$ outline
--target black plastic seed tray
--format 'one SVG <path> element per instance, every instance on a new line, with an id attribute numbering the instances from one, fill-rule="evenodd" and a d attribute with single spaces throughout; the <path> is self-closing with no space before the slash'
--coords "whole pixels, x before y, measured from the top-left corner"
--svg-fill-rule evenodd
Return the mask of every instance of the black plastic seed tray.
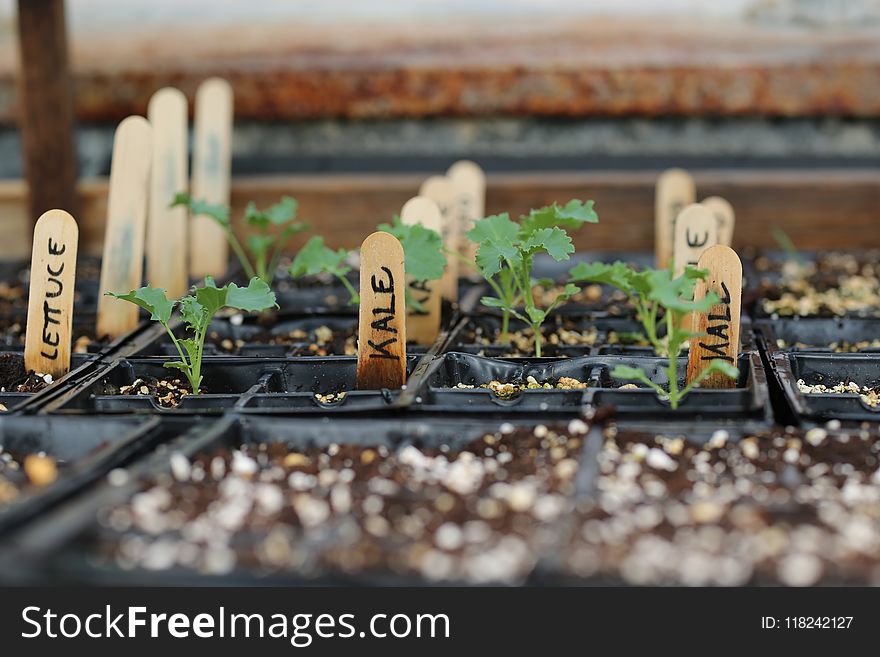
<path id="1" fill-rule="evenodd" d="M 723 390 L 697 389 L 688 394 L 676 410 L 641 383 L 636 389 L 620 387 L 636 382 L 616 379 L 610 373 L 618 365 L 643 368 L 658 385 L 666 386 L 665 360 L 654 356 L 593 356 L 564 359 L 492 359 L 465 353 L 450 352 L 433 364 L 421 389 L 418 408 L 442 412 L 512 414 L 524 412 L 537 412 L 563 416 L 591 412 L 603 406 L 615 407 L 618 417 L 637 416 L 666 420 L 686 420 L 748 419 L 768 422 L 772 420 L 765 377 L 758 352 L 742 353 L 739 360 L 740 376 L 736 388 Z M 504 398 L 481 386 L 496 381 L 503 383 L 526 383 L 531 376 L 537 384 L 555 384 L 563 377 L 571 378 L 587 385 L 580 389 L 524 389 Z M 679 358 L 679 386 L 683 386 L 688 359 Z"/>
<path id="2" fill-rule="evenodd" d="M 0 538 L 12 528 L 31 518 L 37 517 L 115 468 L 122 466 L 156 445 L 163 435 L 158 420 L 149 418 L 131 419 L 0 416 L 0 459 L 4 454 L 13 456 L 20 467 L 15 471 L 5 470 L 0 474 L 19 488 L 19 493 L 12 500 L 0 504 Z M 58 476 L 54 481 L 40 487 L 28 483 L 28 478 L 22 470 L 21 462 L 29 455 L 46 455 L 56 463 Z"/>
<path id="3" fill-rule="evenodd" d="M 386 408 L 394 403 L 400 391 L 384 390 L 355 390 L 357 357 L 309 357 L 288 359 L 225 357 L 205 357 L 202 364 L 204 394 L 183 396 L 177 407 L 160 403 L 159 396 L 150 393 L 150 384 L 156 380 L 180 379 L 181 385 L 188 390 L 188 385 L 178 372 L 163 366 L 171 359 L 153 358 L 131 358 L 114 361 L 88 385 L 82 386 L 61 403 L 56 404 L 55 410 L 64 411 L 117 413 L 126 412 L 197 413 L 218 413 L 234 409 L 272 409 L 279 412 L 316 412 L 375 410 Z M 136 384 L 147 386 L 145 394 L 119 394 L 120 388 Z M 408 358 L 408 372 L 412 371 L 418 361 L 417 355 Z M 322 401 L 315 394 L 336 396 Z"/>
<path id="4" fill-rule="evenodd" d="M 880 422 L 880 405 L 871 407 L 861 394 L 855 392 L 847 393 L 807 393 L 800 390 L 798 380 L 809 386 L 822 385 L 831 388 L 840 384 L 854 383 L 861 388 L 880 390 L 880 359 L 877 355 L 852 353 L 844 354 L 800 353 L 770 353 L 769 362 L 772 371 L 791 409 L 799 419 L 809 421 L 843 420 Z"/>
<path id="5" fill-rule="evenodd" d="M 77 379 L 86 369 L 94 364 L 96 356 L 89 354 L 71 354 L 71 371 L 64 377 L 60 378 L 37 392 L 0 392 L 0 404 L 4 405 L 8 411 L 13 411 L 32 401 L 36 395 L 42 395 L 59 389 Z M 20 356 L 22 352 L 13 352 Z"/>
<path id="6" fill-rule="evenodd" d="M 246 564 L 224 567 L 222 573 L 202 572 L 174 561 L 148 569 L 140 565 L 120 564 L 113 555 L 113 546 L 121 546 L 128 530 L 117 526 L 118 521 L 109 510 L 124 504 L 157 481 L 173 482 L 172 454 L 179 453 L 192 463 L 199 454 L 208 456 L 248 445 L 280 443 L 295 451 L 339 445 L 386 448 L 391 452 L 410 446 L 451 455 L 471 441 L 485 434 L 497 434 L 503 423 L 436 419 L 427 420 L 395 419 L 376 420 L 367 426 L 358 420 L 305 418 L 295 423 L 283 419 L 228 416 L 216 422 L 194 426 L 178 440 L 161 445 L 156 452 L 127 469 L 128 475 L 120 486 L 105 483 L 40 518 L 10 537 L 0 555 L 0 581 L 20 583 L 51 582 L 128 585 L 293 585 L 297 584 L 422 585 L 433 583 L 415 574 L 353 564 L 347 572 L 321 562 L 319 556 L 324 551 L 352 542 L 352 521 L 344 514 L 329 519 L 326 530 L 301 536 L 296 542 L 301 557 L 272 569 Z M 284 512 L 279 518 L 280 528 L 241 532 L 229 545 L 241 556 L 249 549 L 271 550 L 273 538 L 288 532 L 303 532 L 295 514 Z M 536 563 L 565 536 L 565 513 L 549 521 L 531 520 L 541 529 L 540 540 L 528 549 L 536 552 L 529 566 L 514 583 L 523 583 Z M 573 451 L 576 467 L 593 453 L 585 449 L 590 439 L 580 433 L 583 443 Z M 408 545 L 384 540 L 383 553 L 401 552 L 401 563 Z M 419 498 L 407 488 L 401 488 L 397 497 L 386 497 L 390 504 Z M 581 472 L 576 472 L 568 499 L 581 491 Z M 371 490 L 366 480 L 354 482 L 352 490 Z M 450 521 L 461 521 L 461 513 L 474 514 L 474 509 L 449 514 Z M 377 477 L 390 484 L 380 468 Z M 172 534 L 167 545 L 173 546 L 176 540 Z M 523 426 L 535 427 L 534 421 Z"/>
<path id="7" fill-rule="evenodd" d="M 755 322 L 755 329 L 764 348 L 770 353 L 775 352 L 862 353 L 871 353 L 880 354 L 880 319 L 856 318 L 795 318 L 762 319 Z"/>

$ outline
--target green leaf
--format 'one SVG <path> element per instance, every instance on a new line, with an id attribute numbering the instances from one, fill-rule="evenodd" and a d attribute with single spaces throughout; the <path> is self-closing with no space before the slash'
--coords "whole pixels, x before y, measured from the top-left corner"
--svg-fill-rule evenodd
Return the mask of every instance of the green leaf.
<path id="1" fill-rule="evenodd" d="M 277 306 L 275 294 L 264 280 L 254 277 L 250 281 L 247 287 L 242 288 L 233 283 L 228 284 L 226 289 L 225 306 L 245 311 L 258 312 Z"/>
<path id="2" fill-rule="evenodd" d="M 606 284 L 628 292 L 632 287 L 632 278 L 636 272 L 627 264 L 619 260 L 611 264 L 599 262 L 580 262 L 569 270 L 569 278 L 573 281 Z"/>
<path id="3" fill-rule="evenodd" d="M 393 224 L 380 224 L 379 230 L 394 235 L 400 242 L 403 248 L 405 257 L 405 273 L 417 281 L 429 281 L 441 278 L 447 263 L 443 250 L 442 239 L 438 233 L 419 224 L 403 224 L 399 217 L 395 217 Z"/>
<path id="4" fill-rule="evenodd" d="M 257 234 L 249 236 L 246 243 L 248 249 L 255 258 L 261 257 L 265 255 L 276 241 L 275 236 L 265 235 L 255 235 Z"/>
<path id="5" fill-rule="evenodd" d="M 178 193 L 172 202 L 171 207 L 183 205 L 188 207 L 192 215 L 196 216 L 203 215 L 208 216 L 212 218 L 224 227 L 228 227 L 230 223 L 229 208 L 225 206 L 212 204 L 206 202 L 202 200 L 194 199 L 187 193 Z"/>
<path id="6" fill-rule="evenodd" d="M 599 219 L 593 208 L 594 201 L 583 202 L 575 199 L 560 207 L 557 203 L 534 210 L 521 218 L 521 225 L 522 235 L 527 235 L 537 230 L 555 227 L 575 230 L 579 228 L 585 223 L 598 223 Z"/>
<path id="7" fill-rule="evenodd" d="M 203 286 L 195 288 L 194 293 L 195 299 L 199 305 L 203 308 L 203 317 L 206 317 L 208 321 L 222 308 L 227 304 L 227 287 L 217 287 L 212 277 L 206 277 Z"/>
<path id="8" fill-rule="evenodd" d="M 616 365 L 610 373 L 613 378 L 616 378 L 626 380 L 636 380 L 645 383 L 654 389 L 657 386 L 642 369 L 623 365 Z"/>
<path id="9" fill-rule="evenodd" d="M 502 308 L 502 309 L 506 307 L 503 301 L 495 297 L 485 296 L 481 298 L 481 304 L 488 307 L 495 308 Z"/>
<path id="10" fill-rule="evenodd" d="M 568 259 L 575 250 L 571 239 L 563 229 L 556 227 L 551 228 L 543 228 L 535 231 L 528 235 L 522 244 L 522 251 L 530 255 L 542 250 L 546 251 L 554 260 L 559 261 Z"/>
<path id="11" fill-rule="evenodd" d="M 151 320 L 158 321 L 167 325 L 174 307 L 174 302 L 168 300 L 164 289 L 148 287 L 142 287 L 126 294 L 116 294 L 108 291 L 105 295 L 133 303 L 146 310 L 151 313 Z"/>
<path id="12" fill-rule="evenodd" d="M 701 373 L 701 379 L 707 377 L 713 373 L 719 373 L 734 379 L 738 379 L 740 373 L 738 367 L 730 363 L 720 359 L 713 359 Z"/>
<path id="13" fill-rule="evenodd" d="M 537 326 L 541 325 L 545 321 L 547 312 L 535 307 L 526 307 L 526 313 L 531 323 Z"/>
<path id="14" fill-rule="evenodd" d="M 190 373 L 190 369 L 189 365 L 181 361 L 176 361 L 172 362 L 166 362 L 162 364 L 164 368 L 180 370 L 186 374 Z"/>
<path id="15" fill-rule="evenodd" d="M 305 244 L 294 259 L 289 270 L 292 277 L 310 276 L 325 272 L 343 277 L 351 269 L 343 264 L 349 253 L 343 249 L 335 251 L 325 246 L 323 236 L 313 236 Z"/>
<path id="16" fill-rule="evenodd" d="M 517 247 L 512 244 L 508 244 L 501 242 L 484 242 L 479 245 L 476 255 L 476 263 L 485 278 L 490 278 L 497 274 L 502 269 L 502 265 L 505 261 L 513 263 L 517 262 L 520 256 L 520 252 Z"/>
<path id="17" fill-rule="evenodd" d="M 275 204 L 264 210 L 258 210 L 253 202 L 249 203 L 245 211 L 245 216 L 246 220 L 250 225 L 264 229 L 271 225 L 281 226 L 294 220 L 298 209 L 298 202 L 293 198 L 285 195 L 280 202 Z"/>
<path id="18" fill-rule="evenodd" d="M 509 213 L 504 213 L 497 215 L 492 215 L 476 221 L 473 227 L 467 234 L 468 238 L 475 243 L 480 244 L 487 242 L 493 242 L 512 243 L 516 240 L 519 230 L 519 226 L 509 218 Z"/>
<path id="19" fill-rule="evenodd" d="M 190 295 L 183 297 L 180 301 L 180 313 L 183 320 L 192 331 L 199 331 L 206 323 L 205 319 L 206 315 L 205 308 L 197 301 L 195 296 Z"/>

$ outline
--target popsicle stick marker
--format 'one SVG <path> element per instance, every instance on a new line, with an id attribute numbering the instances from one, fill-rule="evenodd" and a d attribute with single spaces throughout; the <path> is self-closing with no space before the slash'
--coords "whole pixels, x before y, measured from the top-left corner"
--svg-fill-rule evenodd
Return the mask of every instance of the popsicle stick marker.
<path id="1" fill-rule="evenodd" d="M 742 285 L 742 264 L 735 251 L 725 245 L 716 245 L 705 251 L 699 259 L 698 267 L 709 271 L 706 279 L 697 281 L 695 288 L 695 299 L 702 299 L 713 290 L 721 300 L 706 313 L 695 313 L 693 327 L 695 333 L 706 334 L 691 339 L 688 359 L 687 382 L 693 381 L 712 360 L 720 359 L 733 365 L 737 364 L 739 352 Z M 732 388 L 736 386 L 735 380 L 720 373 L 713 372 L 699 385 L 704 388 Z"/>
<path id="2" fill-rule="evenodd" d="M 463 236 L 460 242 L 460 253 L 472 261 L 475 261 L 477 245 L 464 238 L 476 220 L 485 217 L 486 175 L 476 163 L 466 160 L 462 160 L 453 164 L 447 171 L 447 176 L 453 184 L 455 190 L 459 215 L 459 235 Z M 473 272 L 473 278 L 479 278 L 479 274 Z"/>
<path id="3" fill-rule="evenodd" d="M 676 219 L 685 207 L 695 203 L 696 197 L 696 189 L 694 181 L 690 174 L 682 169 L 674 168 L 663 172 L 657 180 L 655 195 L 655 264 L 657 268 L 668 268 L 670 259 L 673 255 L 674 226 Z"/>
<path id="4" fill-rule="evenodd" d="M 715 216 L 719 227 L 719 243 L 728 246 L 732 246 L 732 242 L 735 225 L 735 214 L 733 208 L 729 202 L 720 196 L 711 196 L 703 200 L 702 204 L 710 209 Z"/>
<path id="5" fill-rule="evenodd" d="M 196 93 L 192 185 L 191 197 L 216 205 L 229 206 L 230 198 L 231 141 L 233 118 L 233 96 L 230 84 L 221 78 L 212 78 L 202 82 Z M 221 278 L 226 275 L 228 264 L 228 246 L 224 230 L 212 218 L 205 216 L 194 216 L 190 225 L 190 275 L 196 280 L 208 275 Z"/>
<path id="6" fill-rule="evenodd" d="M 415 281 L 408 277 L 406 278 L 412 299 L 419 303 L 423 309 L 409 308 L 406 319 L 408 340 L 420 345 L 432 345 L 440 331 L 441 307 L 441 281 Z M 408 200 L 401 211 L 401 221 L 408 225 L 419 224 L 438 233 L 442 230 L 442 219 L 440 210 L 435 202 L 427 197 L 418 196 Z"/>
<path id="7" fill-rule="evenodd" d="M 138 323 L 138 309 L 133 304 L 106 296 L 106 292 L 129 292 L 142 284 L 145 229 L 152 145 L 152 129 L 144 117 L 132 116 L 122 121 L 115 132 L 109 187 L 107 222 L 105 232 L 100 280 L 96 333 L 98 337 L 108 336 L 114 338 L 134 329 Z"/>
<path id="8" fill-rule="evenodd" d="M 432 176 L 425 180 L 419 191 L 419 196 L 428 198 L 435 202 L 439 209 L 442 219 L 440 233 L 444 247 L 451 253 L 458 253 L 460 236 L 459 235 L 460 221 L 455 188 L 449 178 L 445 176 Z M 440 282 L 440 286 L 442 298 L 454 303 L 458 301 L 458 260 L 455 256 L 447 254 L 447 264 Z"/>
<path id="9" fill-rule="evenodd" d="M 358 343 L 357 389 L 400 389 L 406 381 L 406 344 L 407 338 L 405 292 L 404 252 L 399 240 L 389 233 L 375 232 L 368 236 L 362 244 L 360 256 L 360 297 Z"/>
<path id="10" fill-rule="evenodd" d="M 693 204 L 686 207 L 675 220 L 674 231 L 674 275 L 678 276 L 682 274 L 688 264 L 695 266 L 704 251 L 718 243 L 718 223 L 711 210 L 700 204 Z"/>
<path id="11" fill-rule="evenodd" d="M 40 217 L 35 226 L 33 243 L 24 360 L 25 369 L 59 378 L 70 370 L 74 294 L 78 244 L 78 227 L 73 217 L 63 210 L 49 210 Z"/>
<path id="12" fill-rule="evenodd" d="M 187 99 L 183 93 L 174 88 L 164 88 L 153 94 L 148 107 L 148 119 L 153 129 L 153 148 L 147 228 L 147 279 L 153 287 L 165 289 L 170 298 L 178 298 L 186 294 L 189 286 L 187 263 L 187 234 L 189 230 L 187 212 L 185 206 L 169 207 L 177 193 L 187 191 L 187 142 L 188 120 Z"/>

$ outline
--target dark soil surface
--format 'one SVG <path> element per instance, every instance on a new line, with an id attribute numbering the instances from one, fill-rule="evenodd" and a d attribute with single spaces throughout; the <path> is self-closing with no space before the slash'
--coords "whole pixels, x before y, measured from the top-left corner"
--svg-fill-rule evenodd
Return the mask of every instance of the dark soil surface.
<path id="1" fill-rule="evenodd" d="M 0 354 L 0 392 L 36 392 L 47 386 L 49 382 L 44 377 L 32 372 L 26 372 L 24 368 L 24 360 L 21 354 L 5 352 Z"/>

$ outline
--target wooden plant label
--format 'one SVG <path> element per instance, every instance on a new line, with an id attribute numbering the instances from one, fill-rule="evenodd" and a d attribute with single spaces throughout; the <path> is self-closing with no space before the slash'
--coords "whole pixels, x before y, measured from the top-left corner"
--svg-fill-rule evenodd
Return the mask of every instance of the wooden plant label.
<path id="1" fill-rule="evenodd" d="M 400 389 L 406 381 L 406 317 L 405 294 L 404 253 L 401 244 L 392 234 L 381 232 L 375 232 L 368 236 L 362 244 L 360 255 L 360 297 L 358 343 L 357 389 Z"/>
<path id="2" fill-rule="evenodd" d="M 134 329 L 138 323 L 138 308 L 134 304 L 106 296 L 106 292 L 125 293 L 142 285 L 145 229 L 152 145 L 152 132 L 150 124 L 143 117 L 131 116 L 122 121 L 115 133 L 110 175 L 107 218 L 100 279 L 96 333 L 98 337 L 108 336 L 114 338 Z"/>
<path id="3" fill-rule="evenodd" d="M 442 219 L 440 233 L 444 247 L 452 253 L 458 253 L 460 221 L 455 188 L 449 178 L 445 176 L 430 176 L 422 185 L 419 191 L 419 196 L 428 198 L 435 202 L 439 209 Z M 447 254 L 447 265 L 440 283 L 442 298 L 454 303 L 458 301 L 458 260 L 453 256 Z"/>
<path id="4" fill-rule="evenodd" d="M 675 220 L 684 208 L 694 203 L 696 199 L 696 190 L 694 181 L 690 174 L 681 169 L 673 168 L 663 172 L 657 180 L 655 195 L 655 267 L 660 268 L 667 268 L 673 255 L 674 226 Z"/>
<path id="5" fill-rule="evenodd" d="M 694 314 L 693 331 L 704 335 L 691 339 L 688 359 L 687 382 L 692 381 L 713 359 L 721 359 L 733 365 L 737 364 L 740 342 L 740 322 L 742 287 L 742 264 L 735 251 L 725 245 L 716 245 L 705 251 L 699 259 L 698 266 L 709 271 L 707 278 L 696 282 L 694 299 L 704 298 L 710 291 L 714 291 L 721 300 L 706 313 Z M 699 386 L 706 388 L 732 388 L 736 386 L 736 381 L 719 373 L 712 373 Z"/>
<path id="6" fill-rule="evenodd" d="M 700 204 L 693 204 L 686 207 L 675 220 L 674 229 L 674 275 L 678 276 L 682 274 L 688 264 L 696 265 L 703 252 L 710 247 L 718 244 L 718 223 L 711 210 Z"/>
<path id="7" fill-rule="evenodd" d="M 439 333 L 441 314 L 441 300 L 440 281 L 423 281 L 417 282 L 407 277 L 407 284 L 410 290 L 411 298 L 421 304 L 424 310 L 409 309 L 406 320 L 408 340 L 420 345 L 432 345 Z M 420 224 L 424 227 L 439 232 L 442 228 L 442 219 L 440 210 L 435 202 L 429 198 L 418 196 L 409 200 L 404 206 L 401 212 L 401 219 L 404 224 Z"/>
<path id="8" fill-rule="evenodd" d="M 187 212 L 185 206 L 169 207 L 177 193 L 187 191 L 188 183 L 187 173 L 188 167 L 187 143 L 188 121 L 187 99 L 181 91 L 171 88 L 164 88 L 153 94 L 148 107 L 148 118 L 153 130 L 153 151 L 147 229 L 147 279 L 152 287 L 165 289 L 170 298 L 178 298 L 186 294 L 189 286 L 189 278 L 187 266 L 187 234 L 189 230 Z"/>
<path id="9" fill-rule="evenodd" d="M 196 93 L 192 182 L 191 197 L 216 205 L 228 206 L 230 201 L 231 142 L 233 118 L 233 98 L 231 86 L 224 79 L 212 78 L 202 82 Z M 226 275 L 228 264 L 228 244 L 224 230 L 212 218 L 205 216 L 194 216 L 190 225 L 190 274 L 195 280 L 210 275 L 221 279 Z"/>
<path id="10" fill-rule="evenodd" d="M 712 196 L 703 200 L 702 204 L 710 209 L 715 216 L 719 227 L 719 243 L 727 246 L 731 246 L 734 232 L 735 222 L 735 214 L 733 208 L 729 202 L 723 198 L 718 196 Z"/>
<path id="11" fill-rule="evenodd" d="M 477 245 L 466 238 L 467 232 L 471 230 L 475 221 L 485 216 L 486 177 L 483 171 L 476 163 L 464 159 L 455 163 L 448 169 L 447 176 L 453 184 L 455 191 L 459 216 L 460 253 L 471 260 L 475 260 Z M 478 278 L 478 273 L 473 275 Z"/>
<path id="12" fill-rule="evenodd" d="M 63 210 L 49 210 L 40 217 L 35 226 L 33 243 L 24 360 L 25 369 L 58 378 L 69 372 L 71 350 L 74 295 L 78 242 L 78 227 L 73 217 Z"/>

